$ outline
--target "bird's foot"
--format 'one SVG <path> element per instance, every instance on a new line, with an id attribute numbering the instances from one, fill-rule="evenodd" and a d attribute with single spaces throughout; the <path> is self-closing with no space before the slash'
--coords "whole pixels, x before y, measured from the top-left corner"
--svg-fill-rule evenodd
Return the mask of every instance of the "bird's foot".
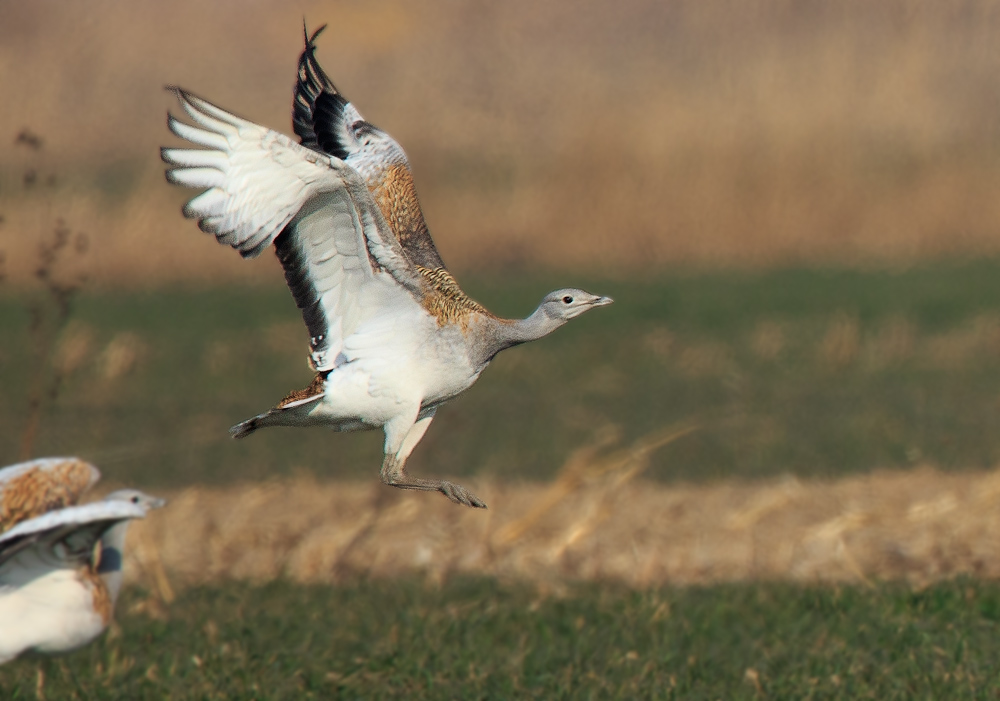
<path id="1" fill-rule="evenodd" d="M 487 508 L 487 504 L 461 485 L 442 480 L 438 489 L 442 493 L 452 501 L 458 504 L 462 504 L 474 508 Z"/>
<path id="2" fill-rule="evenodd" d="M 381 476 L 382 481 L 387 485 L 402 489 L 429 491 L 439 491 L 455 503 L 465 505 L 474 508 L 488 508 L 485 503 L 463 486 L 444 480 L 418 478 L 407 475 L 401 462 L 391 455 L 387 455 L 382 467 Z"/>

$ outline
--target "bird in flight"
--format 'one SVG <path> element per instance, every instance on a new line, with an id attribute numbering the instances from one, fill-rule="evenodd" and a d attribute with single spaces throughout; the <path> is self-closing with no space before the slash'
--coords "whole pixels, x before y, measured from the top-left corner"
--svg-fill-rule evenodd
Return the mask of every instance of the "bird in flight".
<path id="1" fill-rule="evenodd" d="M 294 129 L 301 143 L 222 109 L 180 88 L 172 88 L 192 125 L 168 115 L 169 130 L 200 148 L 162 148 L 168 182 L 205 190 L 183 207 L 184 216 L 198 220 L 200 228 L 249 259 L 273 245 L 310 337 L 310 363 L 317 374 L 307 388 L 291 392 L 273 408 L 230 429 L 240 439 L 263 427 L 324 425 L 340 432 L 382 428 L 385 436 L 381 479 L 393 487 L 440 492 L 456 503 L 479 508 L 487 505 L 466 488 L 447 480 L 418 478 L 405 472 L 405 461 L 426 432 L 439 406 L 469 388 L 499 351 L 545 336 L 585 311 L 612 303 L 611 298 L 571 288 L 548 293 L 530 316 L 520 319 L 499 318 L 464 293 L 437 253 L 417 199 L 409 164 L 401 147 L 391 136 L 368 122 L 331 82 L 315 59 L 315 39 L 323 27 L 309 37 L 300 57 L 293 109 Z"/>
<path id="2" fill-rule="evenodd" d="M 77 505 L 78 498 L 100 478 L 96 467 L 76 458 L 46 458 L 0 468 L 0 665 L 27 651 L 59 654 L 87 644 L 108 626 L 121 585 L 126 529 L 131 519 L 144 518 L 148 511 L 166 503 L 134 489 L 118 490 L 93 503 Z"/>

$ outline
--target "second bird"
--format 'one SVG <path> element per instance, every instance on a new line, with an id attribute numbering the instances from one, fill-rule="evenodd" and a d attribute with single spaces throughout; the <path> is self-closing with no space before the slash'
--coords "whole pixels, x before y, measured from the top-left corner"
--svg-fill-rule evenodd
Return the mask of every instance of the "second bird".
<path id="1" fill-rule="evenodd" d="M 528 318 L 516 320 L 499 318 L 464 294 L 443 263 L 430 236 L 418 203 L 407 158 L 396 140 L 365 120 L 335 87 L 315 60 L 315 39 L 321 29 L 308 38 L 299 62 L 293 117 L 300 145 L 283 135 L 233 115 L 181 89 L 174 89 L 183 109 L 196 126 L 167 117 L 171 132 L 203 149 L 162 149 L 169 182 L 207 190 L 186 204 L 183 214 L 247 259 L 273 245 L 310 336 L 310 361 L 317 375 L 306 389 L 294 391 L 271 409 L 230 429 L 240 439 L 262 427 L 323 425 L 342 432 L 383 428 L 385 435 L 382 481 L 398 488 L 439 491 L 457 503 L 483 508 L 487 505 L 463 486 L 445 480 L 417 478 L 405 473 L 405 461 L 426 432 L 439 406 L 469 388 L 499 351 L 547 335 L 571 319 L 613 300 L 577 289 L 561 289 L 548 294 Z"/>

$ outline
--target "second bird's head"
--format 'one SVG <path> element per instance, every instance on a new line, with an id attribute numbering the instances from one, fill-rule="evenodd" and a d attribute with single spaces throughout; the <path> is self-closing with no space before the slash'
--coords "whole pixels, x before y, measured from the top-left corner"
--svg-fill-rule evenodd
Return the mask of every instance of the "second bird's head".
<path id="1" fill-rule="evenodd" d="M 166 505 L 166 500 L 162 498 L 154 497 L 136 489 L 121 489 L 104 496 L 104 500 L 109 501 L 123 501 L 135 504 L 143 508 L 147 513 L 151 510 L 160 508 Z"/>

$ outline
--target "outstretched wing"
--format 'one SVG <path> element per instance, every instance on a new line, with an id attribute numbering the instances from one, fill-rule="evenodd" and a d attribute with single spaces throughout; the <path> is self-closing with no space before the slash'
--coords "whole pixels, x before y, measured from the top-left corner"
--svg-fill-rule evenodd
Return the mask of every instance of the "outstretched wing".
<path id="1" fill-rule="evenodd" d="M 365 120 L 358 111 L 339 91 L 329 79 L 315 58 L 315 40 L 325 25 L 309 36 L 306 32 L 305 47 L 298 62 L 298 75 L 293 104 L 293 126 L 303 146 L 344 160 L 361 174 L 396 238 L 413 264 L 431 270 L 445 268 L 429 233 L 417 198 L 409 163 L 402 148 L 391 136 Z"/>
<path id="2" fill-rule="evenodd" d="M 17 524 L 55 509 L 59 509 L 76 503 L 82 495 L 100 479 L 100 473 L 96 467 L 75 457 L 59 457 L 34 460 L 13 465 L 0 469 L 0 534 L 7 532 Z"/>
<path id="3" fill-rule="evenodd" d="M 339 159 L 319 154 L 297 144 L 285 136 L 235 116 L 183 90 L 174 89 L 183 109 L 198 126 L 188 125 L 169 115 L 168 124 L 173 133 L 205 149 L 162 149 L 162 159 L 173 167 L 166 172 L 169 182 L 207 190 L 187 203 L 183 210 L 186 217 L 199 219 L 199 227 L 247 257 L 255 257 L 273 242 L 287 281 L 310 334 L 312 362 L 318 371 L 332 370 L 346 338 L 365 320 L 385 309 L 410 305 L 416 310 L 427 288 L 387 226 L 358 172 Z"/>
<path id="4" fill-rule="evenodd" d="M 0 566 L 4 563 L 26 549 L 35 546 L 45 549 L 45 559 L 62 563 L 77 564 L 87 562 L 92 556 L 95 544 L 108 529 L 122 520 L 145 517 L 146 511 L 141 505 L 126 501 L 102 501 L 80 506 L 73 506 L 53 511 L 22 522 L 0 535 Z"/>

